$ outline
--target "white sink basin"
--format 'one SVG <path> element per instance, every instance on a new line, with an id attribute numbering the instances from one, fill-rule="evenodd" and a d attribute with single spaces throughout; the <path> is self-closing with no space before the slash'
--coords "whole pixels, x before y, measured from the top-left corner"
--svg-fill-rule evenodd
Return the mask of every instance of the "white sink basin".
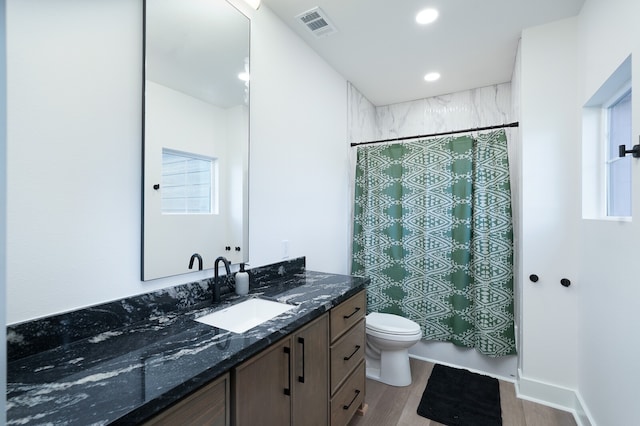
<path id="1" fill-rule="evenodd" d="M 256 298 L 253 298 L 224 309 L 196 318 L 196 321 L 212 326 L 238 333 L 242 333 L 263 323 L 281 314 L 294 308 L 295 306 L 288 304 Z"/>

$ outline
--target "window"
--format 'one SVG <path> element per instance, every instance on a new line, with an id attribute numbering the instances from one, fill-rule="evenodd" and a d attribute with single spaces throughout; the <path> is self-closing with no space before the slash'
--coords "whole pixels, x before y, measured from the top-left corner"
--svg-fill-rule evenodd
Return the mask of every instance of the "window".
<path id="1" fill-rule="evenodd" d="M 629 151 L 633 145 L 632 132 L 632 63 L 630 55 L 620 65 L 602 84 L 585 104 L 582 110 L 582 213 L 584 219 L 630 221 L 632 213 L 632 168 L 633 160 L 631 156 L 619 157 L 619 145 L 625 145 Z"/>
<path id="2" fill-rule="evenodd" d="M 632 196 L 631 187 L 632 176 L 631 171 L 631 156 L 619 157 L 618 150 L 619 145 L 625 145 L 629 150 L 633 144 L 632 137 L 631 90 L 627 90 L 622 96 L 615 98 L 611 104 L 606 108 L 607 132 L 606 138 L 607 150 L 606 174 L 607 178 L 607 216 L 620 217 L 626 217 L 631 216 L 631 200 Z"/>
<path id="3" fill-rule="evenodd" d="M 181 152 L 167 149 L 162 150 L 162 169 L 161 202 L 163 214 L 211 214 L 217 210 L 213 189 L 215 188 L 214 179 L 217 169 L 217 160 L 194 154 Z"/>

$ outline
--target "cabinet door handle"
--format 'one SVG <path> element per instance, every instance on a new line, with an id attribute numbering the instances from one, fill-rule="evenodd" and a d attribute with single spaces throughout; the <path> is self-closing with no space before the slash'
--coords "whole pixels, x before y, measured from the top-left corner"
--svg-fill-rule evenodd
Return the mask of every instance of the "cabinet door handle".
<path id="1" fill-rule="evenodd" d="M 356 344 L 355 349 L 351 354 L 351 355 L 343 357 L 344 361 L 348 361 L 349 360 L 357 353 L 361 346 L 357 345 Z"/>
<path id="2" fill-rule="evenodd" d="M 291 359 L 290 348 L 288 347 L 284 347 L 284 352 L 287 356 L 288 380 L 287 378 L 288 383 L 288 387 L 284 389 L 284 394 L 286 395 L 290 395 L 291 393 Z"/>
<path id="3" fill-rule="evenodd" d="M 355 395 L 351 402 L 347 405 L 343 405 L 343 409 L 346 410 L 348 410 L 358 397 L 360 393 L 360 390 L 355 390 Z"/>
<path id="4" fill-rule="evenodd" d="M 343 317 L 344 319 L 348 319 L 352 317 L 354 315 L 361 309 L 360 307 L 356 307 L 354 311 L 354 312 L 349 315 L 344 315 Z"/>
<path id="5" fill-rule="evenodd" d="M 298 381 L 302 383 L 306 382 L 305 381 L 305 343 L 304 338 L 300 337 L 298 337 L 298 341 L 302 346 L 302 375 L 298 377 Z"/>

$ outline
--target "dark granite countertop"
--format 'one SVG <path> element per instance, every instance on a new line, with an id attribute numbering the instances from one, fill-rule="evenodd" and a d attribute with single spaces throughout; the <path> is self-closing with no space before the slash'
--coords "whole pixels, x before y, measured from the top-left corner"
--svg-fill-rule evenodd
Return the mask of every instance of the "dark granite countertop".
<path id="1" fill-rule="evenodd" d="M 226 295 L 220 304 L 214 305 L 208 300 L 211 293 L 206 282 L 195 283 L 85 309 L 81 311 L 8 327 L 7 424 L 33 425 L 46 424 L 82 425 L 103 424 L 135 424 L 144 421 L 230 369 L 363 289 L 366 278 L 306 271 L 304 265 L 278 264 L 274 268 L 251 272 L 251 293 L 247 296 Z M 295 304 L 295 308 L 242 334 L 237 334 L 197 322 L 194 318 L 255 296 L 264 296 Z M 285 274 L 285 267 L 294 270 Z M 118 316 L 118 321 L 108 319 Z"/>

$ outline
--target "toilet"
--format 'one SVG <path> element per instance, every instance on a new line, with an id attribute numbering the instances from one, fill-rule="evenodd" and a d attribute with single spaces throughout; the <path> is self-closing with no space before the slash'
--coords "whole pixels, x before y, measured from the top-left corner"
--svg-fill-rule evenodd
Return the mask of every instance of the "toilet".
<path id="1" fill-rule="evenodd" d="M 409 319 L 392 314 L 372 312 L 366 316 L 366 348 L 365 352 L 366 366 L 366 376 L 371 379 L 395 386 L 409 386 L 412 381 L 408 353 L 408 349 L 419 341 L 422 335 L 419 325 Z"/>

